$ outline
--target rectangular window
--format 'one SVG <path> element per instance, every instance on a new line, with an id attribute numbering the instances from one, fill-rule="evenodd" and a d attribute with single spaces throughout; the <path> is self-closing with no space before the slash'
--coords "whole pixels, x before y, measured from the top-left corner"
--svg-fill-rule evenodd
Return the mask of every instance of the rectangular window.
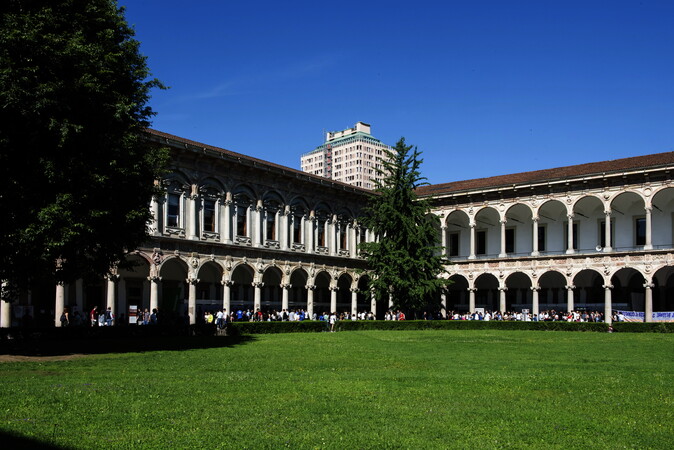
<path id="1" fill-rule="evenodd" d="M 172 194 L 168 194 L 168 199 L 167 222 L 167 226 L 172 227 L 180 227 L 180 195 L 171 193 Z"/>
<path id="2" fill-rule="evenodd" d="M 476 230 L 476 255 L 486 255 L 487 243 L 487 234 L 486 230 Z"/>
<path id="3" fill-rule="evenodd" d="M 203 207 L 203 231 L 215 232 L 215 201 L 211 200 L 204 200 Z"/>
<path id="4" fill-rule="evenodd" d="M 544 225 L 539 225 L 538 228 L 538 251 L 541 252 L 545 252 L 546 250 L 546 226 Z"/>
<path id="5" fill-rule="evenodd" d="M 447 242 L 448 246 L 448 257 L 455 257 L 459 256 L 459 233 L 454 231 L 453 233 L 449 233 Z"/>
<path id="6" fill-rule="evenodd" d="M 293 217 L 293 242 L 296 243 L 300 243 L 302 242 L 301 235 L 301 226 L 302 216 L 296 215 L 294 216 Z"/>
<path id="7" fill-rule="evenodd" d="M 325 247 L 325 222 L 321 220 L 318 220 L 317 225 L 317 244 L 318 246 Z"/>
<path id="8" fill-rule="evenodd" d="M 242 236 L 248 236 L 247 231 L 247 208 L 239 204 L 236 209 L 237 211 L 237 235 Z"/>
<path id="9" fill-rule="evenodd" d="M 515 251 L 515 228 L 506 228 L 505 233 L 505 252 L 508 253 L 514 253 Z"/>
<path id="10" fill-rule="evenodd" d="M 635 246 L 644 246 L 646 243 L 646 221 L 645 217 L 637 217 L 634 219 L 635 239 Z"/>
<path id="11" fill-rule="evenodd" d="M 271 240 L 276 240 L 276 216 L 275 212 L 271 211 L 266 211 L 266 239 Z"/>

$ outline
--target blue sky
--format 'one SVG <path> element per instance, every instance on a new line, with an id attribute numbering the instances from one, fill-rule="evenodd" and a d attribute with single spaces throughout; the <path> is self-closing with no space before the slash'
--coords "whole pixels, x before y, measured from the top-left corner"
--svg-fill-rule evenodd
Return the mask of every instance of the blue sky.
<path id="1" fill-rule="evenodd" d="M 674 0 L 609 1 L 485 1 L 364 1 L 359 2 L 277 1 L 229 1 L 121 0 L 152 73 L 171 89 L 154 92 L 150 105 L 157 112 L 152 128 L 298 169 L 300 155 L 323 143 L 323 132 L 345 129 L 360 121 L 372 124 L 372 135 L 393 146 L 402 135 L 423 152 L 422 172 L 432 184 L 669 151 L 674 151 Z"/>

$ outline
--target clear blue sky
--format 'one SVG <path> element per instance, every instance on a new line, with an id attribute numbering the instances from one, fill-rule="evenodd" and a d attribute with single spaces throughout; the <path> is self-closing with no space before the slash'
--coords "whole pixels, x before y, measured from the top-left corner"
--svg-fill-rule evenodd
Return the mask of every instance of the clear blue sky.
<path id="1" fill-rule="evenodd" d="M 120 0 L 154 75 L 171 88 L 166 91 L 154 91 L 151 105 L 157 113 L 152 128 L 298 169 L 300 155 L 323 143 L 323 132 L 351 128 L 358 120 L 372 124 L 372 135 L 393 146 L 402 135 L 423 152 L 422 172 L 432 184 L 669 151 L 674 151 L 674 0 L 556 1 L 479 0 L 447 1 L 234 1 Z"/>

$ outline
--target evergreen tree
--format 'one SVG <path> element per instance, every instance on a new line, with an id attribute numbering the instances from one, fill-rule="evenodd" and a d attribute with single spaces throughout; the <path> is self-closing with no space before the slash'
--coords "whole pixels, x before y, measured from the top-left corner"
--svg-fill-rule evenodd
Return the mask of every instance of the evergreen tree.
<path id="1" fill-rule="evenodd" d="M 444 271 L 437 244 L 439 219 L 431 213 L 428 200 L 416 198 L 415 188 L 426 183 L 419 170 L 422 161 L 418 148 L 405 144 L 405 138 L 400 138 L 393 151 L 387 151 L 388 161 L 383 161 L 383 169 L 379 171 L 385 177 L 377 185 L 376 192 L 366 210 L 366 216 L 362 219 L 365 226 L 376 234 L 378 242 L 361 243 L 360 248 L 366 257 L 373 275 L 370 279 L 369 288 L 374 290 L 377 301 L 388 302 L 391 296 L 394 308 L 413 313 L 424 310 L 439 310 L 439 292 L 450 282 L 437 276 Z"/>
<path id="2" fill-rule="evenodd" d="M 157 80 L 150 79 L 145 57 L 139 53 L 139 44 L 114 0 L 4 0 L 0 8 L 0 209 L 4 217 L 0 233 L 0 280 L 13 287 L 26 287 L 36 281 L 71 281 L 89 274 L 103 275 L 130 249 L 136 248 L 146 237 L 146 225 L 150 217 L 149 204 L 154 191 L 154 180 L 158 179 L 167 160 L 167 151 L 149 145 L 143 134 L 153 113 L 147 104 L 152 88 L 162 86 Z M 61 270 L 54 270 L 58 260 Z"/>

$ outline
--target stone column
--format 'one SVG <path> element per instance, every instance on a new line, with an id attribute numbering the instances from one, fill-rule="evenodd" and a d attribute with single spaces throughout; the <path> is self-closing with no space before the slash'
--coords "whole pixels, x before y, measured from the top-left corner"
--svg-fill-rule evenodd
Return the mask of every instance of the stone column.
<path id="1" fill-rule="evenodd" d="M 261 247 L 263 242 L 262 235 L 264 214 L 263 213 L 264 209 L 263 207 L 262 200 L 258 200 L 258 201 L 255 207 L 252 211 L 252 224 L 251 228 L 252 236 L 252 243 L 254 247 Z"/>
<path id="2" fill-rule="evenodd" d="M 309 229 L 309 233 L 305 236 L 307 237 L 305 248 L 306 248 L 306 252 L 310 253 L 314 253 L 315 249 L 316 235 L 315 237 L 316 222 L 316 218 L 312 212 L 309 216 L 306 222 Z M 303 227 L 304 230 L 304 224 Z"/>
<path id="3" fill-rule="evenodd" d="M 290 210 L 287 205 L 279 215 L 279 242 L 281 250 L 289 250 L 289 238 L 290 234 L 289 223 L 290 223 L 289 218 Z"/>
<path id="4" fill-rule="evenodd" d="M 223 286 L 223 309 L 226 309 L 227 314 L 231 314 L 231 287 L 234 283 L 230 280 L 222 280 L 221 282 Z"/>
<path id="5" fill-rule="evenodd" d="M 372 313 L 376 315 L 377 309 L 377 305 L 376 296 L 373 289 L 370 294 L 371 296 L 371 303 L 370 308 Z"/>
<path id="6" fill-rule="evenodd" d="M 151 203 L 151 208 L 152 218 L 148 226 L 148 230 L 149 234 L 155 236 L 159 234 L 158 226 L 159 222 L 159 204 L 158 200 L 156 196 L 152 196 Z"/>
<path id="7" fill-rule="evenodd" d="M 471 312 L 471 313 L 475 311 L 476 294 L 477 289 L 475 288 L 470 288 L 468 289 L 469 293 L 469 312 Z"/>
<path id="8" fill-rule="evenodd" d="M 507 219 L 503 219 L 499 221 L 501 225 L 500 230 L 500 252 L 499 257 L 505 257 L 507 256 L 506 249 L 506 227 Z"/>
<path id="9" fill-rule="evenodd" d="M 357 314 L 357 298 L 358 290 L 359 289 L 351 287 L 353 288 L 350 288 L 351 294 L 351 314 L 353 315 Z"/>
<path id="10" fill-rule="evenodd" d="M 308 285 L 306 286 L 307 292 L 307 305 L 306 312 L 307 310 L 307 315 L 311 318 L 313 317 L 314 309 L 314 291 L 316 287 L 315 285 Z"/>
<path id="11" fill-rule="evenodd" d="M 537 256 L 539 255 L 538 236 L 538 227 L 539 217 L 535 215 L 532 219 L 533 228 L 532 231 L 533 240 L 532 244 L 532 248 L 533 250 L 531 254 L 533 256 Z"/>
<path id="12" fill-rule="evenodd" d="M 602 286 L 605 290 L 605 294 L 604 301 L 605 299 L 604 316 L 604 322 L 610 324 L 612 323 L 612 294 L 611 290 L 613 286 L 609 284 L 606 284 Z"/>
<path id="13" fill-rule="evenodd" d="M 476 252 L 476 232 L 475 227 L 476 229 L 476 225 L 474 222 L 469 224 L 470 228 L 470 253 L 468 259 L 475 259 L 476 257 L 475 250 Z"/>
<path id="14" fill-rule="evenodd" d="M 533 286 L 530 288 L 532 291 L 532 314 L 534 315 L 538 315 L 540 311 L 539 310 L 539 295 L 540 287 L 538 286 Z"/>
<path id="15" fill-rule="evenodd" d="M 198 215 L 197 213 L 198 197 L 198 185 L 192 185 L 192 194 L 188 197 L 189 205 L 189 240 L 198 240 L 198 223 L 197 219 Z"/>
<path id="16" fill-rule="evenodd" d="M 448 254 L 447 243 L 447 226 L 443 223 L 441 226 L 441 246 L 442 248 L 441 253 L 441 257 L 446 258 Z"/>
<path id="17" fill-rule="evenodd" d="M 161 277 L 155 276 L 151 276 L 147 278 L 150 282 L 150 311 L 158 307 L 158 285 L 161 280 Z M 140 309 L 140 304 L 139 307 Z"/>
<path id="18" fill-rule="evenodd" d="M 603 251 L 606 252 L 612 252 L 611 239 L 611 211 L 606 209 L 605 214 L 605 245 Z"/>
<path id="19" fill-rule="evenodd" d="M 85 316 L 87 316 L 84 305 L 84 283 L 83 279 L 77 279 L 75 283 L 75 297 L 76 303 L 81 313 L 85 313 Z"/>
<path id="20" fill-rule="evenodd" d="M 109 274 L 107 277 L 107 287 L 106 308 L 110 307 L 113 314 L 115 316 L 117 315 L 117 311 L 116 300 L 117 283 L 120 277 L 116 274 Z"/>
<path id="21" fill-rule="evenodd" d="M 55 313 L 54 322 L 56 327 L 61 327 L 61 323 L 60 319 L 61 315 L 64 311 L 65 303 L 65 291 L 64 282 L 60 281 L 56 283 L 55 302 Z"/>
<path id="22" fill-rule="evenodd" d="M 231 212 L 232 208 L 232 202 L 230 198 L 226 198 L 223 203 L 222 214 L 222 218 L 220 222 L 222 225 L 221 237 L 220 241 L 223 243 L 230 244 L 232 243 L 232 216 Z M 229 192 L 226 196 L 229 197 Z"/>
<path id="23" fill-rule="evenodd" d="M 11 327 L 11 304 L 10 299 L 5 296 L 5 290 L 7 287 L 7 283 L 3 281 L 0 290 L 0 328 L 7 328 Z"/>
<path id="24" fill-rule="evenodd" d="M 652 289 L 656 286 L 652 283 L 647 282 L 644 284 L 645 292 L 645 301 L 644 322 L 652 322 L 653 308 Z"/>
<path id="25" fill-rule="evenodd" d="M 189 287 L 188 296 L 188 313 L 190 317 L 190 324 L 196 324 L 196 307 L 197 285 L 200 280 L 192 276 L 191 276 L 186 279 Z"/>
<path id="26" fill-rule="evenodd" d="M 498 288 L 499 290 L 499 309 L 503 315 L 504 312 L 505 314 L 506 308 L 506 293 L 508 289 L 507 287 L 503 286 Z"/>
<path id="27" fill-rule="evenodd" d="M 571 284 L 570 285 L 566 285 L 565 287 L 567 291 L 567 311 L 574 311 L 575 307 L 574 300 L 574 293 L 575 285 Z"/>
<path id="28" fill-rule="evenodd" d="M 337 291 L 340 289 L 336 286 L 331 286 L 329 287 L 330 293 L 330 312 L 336 312 L 337 310 Z"/>
<path id="29" fill-rule="evenodd" d="M 574 254 L 575 250 L 573 246 L 573 224 L 574 214 L 567 214 L 568 223 L 567 224 L 567 247 L 566 254 Z"/>
<path id="30" fill-rule="evenodd" d="M 261 309 L 261 298 L 262 288 L 264 285 L 264 283 L 260 281 L 254 281 L 252 284 L 254 288 L 254 311 L 256 312 Z"/>
<path id="31" fill-rule="evenodd" d="M 283 283 L 281 284 L 282 292 L 282 310 L 286 310 L 286 312 L 289 308 L 289 291 L 292 287 L 292 285 L 288 283 Z"/>
<path id="32" fill-rule="evenodd" d="M 441 315 L 445 320 L 447 317 L 447 296 L 446 289 L 443 289 L 442 293 L 441 294 Z"/>
<path id="33" fill-rule="evenodd" d="M 653 249 L 652 240 L 652 208 L 653 207 L 649 206 L 645 208 L 645 219 L 646 232 L 644 250 L 649 250 Z"/>
<path id="34" fill-rule="evenodd" d="M 328 221 L 327 228 L 327 241 L 328 251 L 329 255 L 334 256 L 337 254 L 336 249 L 336 217 L 332 216 Z"/>

